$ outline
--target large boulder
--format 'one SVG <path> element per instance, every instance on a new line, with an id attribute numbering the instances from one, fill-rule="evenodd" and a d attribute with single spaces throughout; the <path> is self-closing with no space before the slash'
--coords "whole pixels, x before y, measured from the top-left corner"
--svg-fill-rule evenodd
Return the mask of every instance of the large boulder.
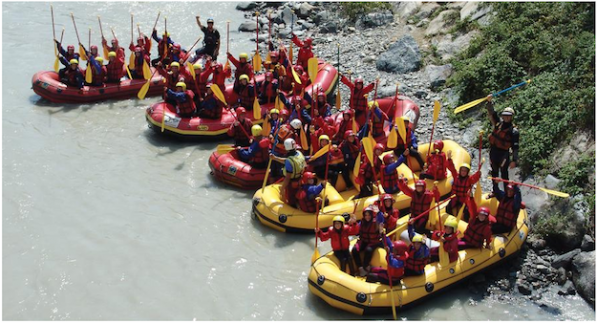
<path id="1" fill-rule="evenodd" d="M 319 31 L 322 33 L 336 33 L 338 30 L 338 26 L 336 22 L 332 21 L 329 21 L 325 23 L 320 25 L 320 27 Z"/>
<path id="2" fill-rule="evenodd" d="M 449 26 L 453 24 L 454 21 L 450 21 L 448 18 L 458 13 L 456 10 L 444 10 L 435 18 L 430 22 L 425 32 L 425 36 L 433 36 L 439 34 L 444 34 L 448 32 Z"/>
<path id="3" fill-rule="evenodd" d="M 236 10 L 245 11 L 251 10 L 257 7 L 257 3 L 255 2 L 239 2 L 236 7 Z"/>
<path id="4" fill-rule="evenodd" d="M 551 262 L 551 266 L 556 269 L 560 268 L 569 269 L 572 261 L 580 252 L 580 249 L 575 249 L 571 251 L 558 256 Z"/>
<path id="5" fill-rule="evenodd" d="M 595 250 L 595 242 L 593 238 L 589 235 L 585 234 L 582 241 L 581 246 L 581 250 L 584 251 L 590 251 Z"/>
<path id="6" fill-rule="evenodd" d="M 317 12 L 317 13 L 314 18 L 313 21 L 315 24 L 319 24 L 327 21 L 330 19 L 330 15 L 329 11 L 325 10 Z"/>
<path id="7" fill-rule="evenodd" d="M 419 9 L 423 4 L 423 2 L 419 1 L 404 1 L 406 2 L 401 2 L 397 4 L 396 12 L 399 17 L 404 20 L 408 19 L 409 17 L 419 10 Z"/>
<path id="8" fill-rule="evenodd" d="M 412 36 L 408 35 L 400 39 L 390 46 L 388 50 L 380 55 L 377 61 L 376 66 L 378 70 L 394 73 L 398 73 L 402 74 L 412 72 L 418 70 L 421 65 L 421 56 L 419 47 L 415 40 Z"/>
<path id="9" fill-rule="evenodd" d="M 579 294 L 595 308 L 595 250 L 590 252 L 582 252 L 573 259 L 572 266 L 572 276 L 575 287 Z"/>
<path id="10" fill-rule="evenodd" d="M 421 20 L 430 17 L 432 13 L 440 7 L 440 5 L 436 2 L 427 2 L 422 5 L 414 16 L 415 17 L 419 20 Z"/>
<path id="11" fill-rule="evenodd" d="M 477 36 L 480 33 L 477 31 L 473 31 L 471 32 L 454 38 L 454 36 L 450 34 L 446 35 L 440 39 L 436 42 L 432 40 L 437 49 L 437 53 L 441 59 L 445 61 L 453 57 L 462 50 L 467 48 L 473 38 Z"/>
<path id="12" fill-rule="evenodd" d="M 245 21 L 239 25 L 238 30 L 242 32 L 252 32 L 256 31 L 257 27 L 257 22 L 252 20 L 249 20 Z"/>
<path id="13" fill-rule="evenodd" d="M 477 20 L 483 17 L 488 14 L 491 10 L 491 6 L 481 6 L 482 3 L 480 2 L 469 1 L 460 11 L 460 19 L 463 20 L 468 18 L 472 21 Z"/>
<path id="14" fill-rule="evenodd" d="M 279 17 L 277 23 L 283 23 L 289 26 L 294 22 L 295 24 L 298 19 L 299 19 L 297 15 L 292 13 L 291 9 L 287 7 L 283 9 Z"/>
<path id="15" fill-rule="evenodd" d="M 391 11 L 385 10 L 387 11 L 371 13 L 361 17 L 354 25 L 358 28 L 370 28 L 377 27 L 389 24 L 394 21 L 394 17 Z"/>
<path id="16" fill-rule="evenodd" d="M 425 72 L 430 82 L 431 89 L 436 89 L 441 86 L 444 85 L 448 77 L 452 75 L 453 69 L 451 63 L 446 65 L 439 66 L 433 65 L 429 65 L 425 67 Z"/>
<path id="17" fill-rule="evenodd" d="M 298 16 L 304 18 L 309 17 L 312 12 L 316 9 L 316 7 L 306 2 L 305 2 L 301 4 L 298 11 Z"/>

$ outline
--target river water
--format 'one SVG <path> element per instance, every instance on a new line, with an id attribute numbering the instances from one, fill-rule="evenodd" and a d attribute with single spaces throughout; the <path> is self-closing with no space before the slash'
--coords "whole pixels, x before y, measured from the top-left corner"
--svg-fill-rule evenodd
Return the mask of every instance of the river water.
<path id="1" fill-rule="evenodd" d="M 214 182 L 206 162 L 217 143 L 182 143 L 162 138 L 148 130 L 144 116 L 144 108 L 159 99 L 117 101 L 82 105 L 56 105 L 42 100 L 31 91 L 31 76 L 37 71 L 52 68 L 53 56 L 49 3 L 3 3 L 3 68 L 2 72 L 3 236 L 3 320 L 310 320 L 359 318 L 332 308 L 308 292 L 307 278 L 314 237 L 278 233 L 263 227 L 250 218 L 251 192 L 239 191 Z M 225 40 L 225 20 L 231 20 L 231 52 L 250 51 L 255 44 L 248 40 L 251 35 L 235 31 L 244 18 L 231 2 L 210 3 L 70 2 L 54 4 L 58 34 L 65 25 L 65 44 L 77 43 L 69 13 L 75 14 L 83 42 L 87 43 L 88 27 L 92 27 L 94 43 L 99 43 L 97 15 L 101 15 L 105 33 L 113 26 L 123 45 L 130 40 L 130 12 L 147 33 L 159 10 L 168 17 L 168 29 L 175 40 L 188 48 L 200 33 L 193 19 L 198 12 L 203 20 L 212 15 Z M 419 320 L 555 320 L 593 320 L 595 313 L 577 296 L 544 300 L 562 312 L 547 311 L 521 298 L 514 302 L 471 296 L 465 287 L 459 287 L 401 314 L 401 318 Z M 330 250 L 329 244 L 325 243 L 322 252 Z M 161 21 L 157 31 L 164 30 Z"/>

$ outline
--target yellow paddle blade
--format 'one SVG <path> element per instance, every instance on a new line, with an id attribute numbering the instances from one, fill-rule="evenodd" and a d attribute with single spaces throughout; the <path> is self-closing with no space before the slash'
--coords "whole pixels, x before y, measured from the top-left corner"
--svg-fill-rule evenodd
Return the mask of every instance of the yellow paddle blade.
<path id="1" fill-rule="evenodd" d="M 126 69 L 129 79 L 133 80 L 131 79 L 133 79 L 131 75 L 130 70 L 128 66 L 129 65 L 125 65 Z"/>
<path id="2" fill-rule="evenodd" d="M 400 118 L 397 118 L 395 123 L 396 123 L 398 129 L 398 133 L 400 136 L 402 140 L 402 141 L 406 143 L 407 139 L 406 138 L 406 128 L 404 122 L 405 121 Z"/>
<path id="3" fill-rule="evenodd" d="M 80 43 L 79 50 L 80 59 L 85 60 L 86 60 L 87 62 L 88 58 L 85 53 L 85 50 L 81 44 Z"/>
<path id="4" fill-rule="evenodd" d="M 259 72 L 261 70 L 262 66 L 262 60 L 259 53 L 256 53 L 253 58 L 252 61 L 253 61 L 253 65 L 255 73 Z"/>
<path id="5" fill-rule="evenodd" d="M 374 152 L 373 150 L 375 145 L 375 141 L 372 138 L 368 137 L 364 137 L 362 140 L 363 147 L 367 157 L 372 166 L 374 166 Z"/>
<path id="6" fill-rule="evenodd" d="M 230 69 L 229 60 L 227 60 L 224 67 L 224 70 Z"/>
<path id="7" fill-rule="evenodd" d="M 135 56 L 133 53 L 131 56 L 130 54 L 129 61 L 129 69 L 135 69 L 136 65 L 135 67 Z"/>
<path id="8" fill-rule="evenodd" d="M 85 80 L 87 83 L 91 83 L 93 79 L 92 66 L 89 64 L 87 64 L 87 66 L 85 76 Z"/>
<path id="9" fill-rule="evenodd" d="M 432 199 L 430 206 L 431 211 L 429 213 L 428 221 L 430 225 L 433 229 L 438 222 L 438 216 L 435 199 Z"/>
<path id="10" fill-rule="evenodd" d="M 192 63 L 188 62 L 187 63 L 186 62 L 187 68 L 193 79 L 194 81 L 196 78 L 196 74 Z"/>
<path id="11" fill-rule="evenodd" d="M 392 128 L 387 141 L 387 147 L 391 149 L 392 149 L 396 148 L 397 144 L 397 140 L 398 134 L 394 126 Z"/>
<path id="12" fill-rule="evenodd" d="M 144 59 L 143 64 L 143 75 L 144 79 L 148 80 L 150 79 L 152 75 L 151 70 L 148 63 Z"/>
<path id="13" fill-rule="evenodd" d="M 486 96 L 485 98 L 478 99 L 476 100 L 460 106 L 455 109 L 454 112 L 456 114 L 462 112 L 479 104 L 487 100 Z"/>
<path id="14" fill-rule="evenodd" d="M 109 52 L 108 50 L 104 45 L 103 48 L 104 59 L 107 61 L 109 60 Z"/>
<path id="15" fill-rule="evenodd" d="M 300 132 L 300 136 L 301 146 L 303 149 L 307 149 L 308 145 L 307 137 L 303 128 L 301 126 Z"/>
<path id="16" fill-rule="evenodd" d="M 141 100 L 143 100 L 145 97 L 149 89 L 150 85 L 150 80 L 147 80 L 147 81 L 142 87 L 138 93 L 137 97 Z"/>
<path id="17" fill-rule="evenodd" d="M 464 208 L 465 208 L 465 204 L 463 204 L 460 208 L 458 213 L 457 216 L 458 220 L 462 220 L 463 216 Z"/>
<path id="18" fill-rule="evenodd" d="M 352 131 L 356 134 L 359 130 L 359 128 L 354 117 L 353 116 L 352 123 Z"/>
<path id="19" fill-rule="evenodd" d="M 55 72 L 59 72 L 59 59 L 57 55 L 54 63 L 54 68 Z"/>
<path id="20" fill-rule="evenodd" d="M 271 55 L 269 51 L 268 52 L 266 56 L 266 62 L 271 62 Z"/>
<path id="21" fill-rule="evenodd" d="M 315 57 L 311 57 L 313 58 L 309 58 L 308 63 L 308 72 L 310 80 L 312 84 L 315 83 L 315 80 L 317 76 L 318 62 L 317 58 Z"/>
<path id="22" fill-rule="evenodd" d="M 336 97 L 336 108 L 339 109 L 340 109 L 341 105 L 341 96 L 339 88 L 339 85 L 337 85 L 338 87 L 338 89 Z"/>
<path id="23" fill-rule="evenodd" d="M 476 185 L 475 191 L 474 194 L 474 200 L 477 206 L 481 205 L 482 195 L 482 190 L 480 182 L 479 181 Z"/>
<path id="24" fill-rule="evenodd" d="M 314 154 L 311 158 L 310 161 L 312 161 L 317 159 L 322 156 L 328 152 L 329 152 L 330 146 L 331 145 L 327 145 L 324 147 L 319 149 L 319 151 Z"/>
<path id="25" fill-rule="evenodd" d="M 353 170 L 353 174 L 355 178 L 358 177 L 360 169 L 361 161 L 361 153 L 359 152 L 355 161 L 355 164 Z"/>
<path id="26" fill-rule="evenodd" d="M 567 193 L 557 191 L 544 188 L 539 187 L 540 190 L 548 194 L 549 194 L 560 197 L 567 198 L 569 197 L 569 194 Z"/>
<path id="27" fill-rule="evenodd" d="M 448 253 L 444 250 L 444 242 L 440 242 L 439 253 L 440 262 L 440 266 L 443 268 L 447 268 L 448 267 L 450 263 L 449 261 L 449 257 Z"/>
<path id="28" fill-rule="evenodd" d="M 225 98 L 223 94 L 217 84 L 212 84 L 211 87 L 211 89 L 218 100 L 219 100 L 226 105 L 227 105 Z"/>
<path id="29" fill-rule="evenodd" d="M 259 120 L 262 119 L 261 108 L 257 98 L 254 99 L 253 110 L 253 116 L 255 120 Z"/>
<path id="30" fill-rule="evenodd" d="M 163 113 L 161 125 L 161 132 L 164 132 L 165 122 L 166 110 L 166 106 L 164 106 L 163 109 Z"/>
<path id="31" fill-rule="evenodd" d="M 283 107 L 280 99 L 279 96 L 276 96 L 275 101 L 275 108 L 279 110 L 280 111 L 281 111 Z"/>
<path id="32" fill-rule="evenodd" d="M 224 154 L 228 153 L 236 149 L 235 148 L 235 147 L 228 145 L 218 145 L 216 149 L 217 153 L 221 155 Z"/>
<path id="33" fill-rule="evenodd" d="M 271 131 L 271 122 L 270 124 L 269 119 L 265 119 L 262 125 L 262 131 L 263 135 L 267 137 Z"/>
<path id="34" fill-rule="evenodd" d="M 317 247 L 316 247 L 313 254 L 311 258 L 311 263 L 314 263 L 319 257 L 320 259 L 320 254 Z"/>
<path id="35" fill-rule="evenodd" d="M 298 75 L 294 69 L 295 68 L 291 68 L 292 74 L 294 79 L 296 83 L 301 84 L 302 84 L 302 83 L 299 76 Z"/>
<path id="36" fill-rule="evenodd" d="M 436 100 L 434 103 L 433 124 L 434 123 L 438 120 L 441 108 L 441 106 L 440 102 Z"/>

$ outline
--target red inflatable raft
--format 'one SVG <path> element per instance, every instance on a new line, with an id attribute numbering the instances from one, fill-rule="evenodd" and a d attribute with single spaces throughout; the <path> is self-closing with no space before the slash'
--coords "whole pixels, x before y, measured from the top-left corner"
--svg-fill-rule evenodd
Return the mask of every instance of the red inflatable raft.
<path id="1" fill-rule="evenodd" d="M 249 164 L 239 160 L 236 151 L 232 151 L 224 154 L 220 154 L 215 150 L 211 155 L 208 163 L 211 170 L 211 174 L 218 180 L 227 184 L 245 189 L 256 189 L 262 186 L 265 174 L 265 169 L 258 169 L 254 168 Z M 396 99 L 392 98 L 385 98 L 377 100 L 381 109 L 393 119 L 404 115 L 409 116 L 412 121 L 409 126 L 414 130 L 419 117 L 419 107 L 407 97 L 400 96 Z M 339 122 L 342 113 L 337 113 L 332 117 Z M 387 138 L 390 128 L 388 123 L 385 128 Z"/>
<path id="2" fill-rule="evenodd" d="M 146 81 L 141 79 L 130 80 L 128 79 L 122 81 L 118 84 L 114 83 L 109 83 L 102 86 L 85 86 L 80 90 L 74 87 L 68 86 L 60 81 L 58 73 L 51 71 L 42 71 L 35 74 L 32 79 L 32 87 L 35 93 L 43 98 L 56 103 L 87 103 L 112 99 L 126 99 L 136 97 L 139 91 Z M 149 90 L 146 96 L 154 96 L 163 93 L 163 83 L 162 78 L 157 72 L 151 81 Z M 152 67 L 152 74 L 154 69 Z"/>
<path id="3" fill-rule="evenodd" d="M 164 125 L 164 133 L 181 137 L 198 139 L 208 137 L 212 137 L 225 136 L 228 129 L 235 120 L 235 116 L 228 110 L 223 110 L 221 119 L 205 119 L 197 117 L 187 118 L 181 118 L 175 113 L 176 109 L 170 104 L 163 102 L 159 102 L 151 106 L 146 109 L 146 118 L 149 127 L 159 133 L 161 133 L 162 120 L 165 116 Z M 319 70 L 314 84 L 328 95 L 333 91 L 338 79 L 337 71 L 333 66 L 323 61 L 319 61 Z M 233 85 L 229 83 L 225 88 L 224 93 L 227 102 L 235 102 L 237 98 L 232 89 Z M 262 120 L 254 121 L 252 110 L 248 106 L 247 117 L 255 124 L 261 124 Z M 261 104 L 262 114 L 274 107 L 273 103 Z M 256 76 L 256 81 L 259 82 L 263 80 L 264 74 Z M 310 94 L 312 85 L 305 87 L 305 92 Z M 166 111 L 164 115 L 164 108 Z"/>

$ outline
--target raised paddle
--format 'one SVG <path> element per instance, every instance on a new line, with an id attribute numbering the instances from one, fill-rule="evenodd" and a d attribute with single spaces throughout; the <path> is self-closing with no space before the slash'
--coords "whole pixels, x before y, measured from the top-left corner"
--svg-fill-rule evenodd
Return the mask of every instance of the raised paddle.
<path id="1" fill-rule="evenodd" d="M 152 34 L 154 29 L 155 30 L 160 17 L 161 12 L 159 11 L 155 21 L 152 29 Z M 152 43 L 152 39 L 153 38 L 149 37 L 149 46 L 148 46 L 151 51 Z"/>
<path id="2" fill-rule="evenodd" d="M 224 96 L 219 87 L 217 84 L 212 84 L 210 88 L 211 88 L 216 98 L 226 105 L 227 105 L 227 103 Z"/>
<path id="3" fill-rule="evenodd" d="M 145 97 L 149 89 L 151 80 L 157 71 L 157 69 L 155 69 L 152 74 L 151 76 L 141 88 L 137 96 L 140 100 L 143 100 Z"/>
<path id="4" fill-rule="evenodd" d="M 396 129 L 395 126 L 398 122 L 395 120 L 399 120 L 399 118 L 395 118 L 392 123 L 390 129 L 390 133 L 388 137 L 387 143 L 387 147 L 391 149 L 394 149 L 397 145 L 397 140 L 398 134 Z M 392 107 L 387 111 L 391 111 L 392 109 L 395 105 L 398 98 L 399 83 L 396 83 L 395 97 L 392 103 Z"/>
<path id="5" fill-rule="evenodd" d="M 455 108 L 454 113 L 457 114 L 464 111 L 469 109 L 487 100 L 487 96 L 470 102 Z M 492 94 L 493 98 L 494 97 L 498 96 L 506 92 L 530 83 L 531 83 L 531 79 L 525 81 L 518 84 L 512 86 L 508 88 Z"/>
<path id="6" fill-rule="evenodd" d="M 271 43 L 271 10 L 268 10 L 268 44 Z M 266 57 L 266 61 L 269 61 L 271 64 L 271 55 L 269 49 L 269 45 L 268 47 L 268 51 Z"/>
<path id="7" fill-rule="evenodd" d="M 98 22 L 102 39 L 106 39 L 104 37 L 102 25 L 100 16 L 97 16 L 98 20 Z M 109 52 L 106 46 L 102 46 L 103 48 L 104 59 L 107 60 L 109 59 Z"/>
<path id="8" fill-rule="evenodd" d="M 202 37 L 203 36 L 199 36 L 198 38 L 189 49 L 187 53 L 191 53 L 193 49 L 201 39 Z M 187 54 L 183 61 L 182 59 L 181 65 L 185 64 L 190 57 L 192 55 L 188 54 Z"/>
<path id="9" fill-rule="evenodd" d="M 259 18 L 259 12 L 255 12 L 256 18 L 256 27 L 257 25 L 256 32 L 256 51 L 254 56 L 252 60 L 253 62 L 254 72 L 256 73 L 261 70 L 262 66 L 262 61 L 261 57 L 259 53 L 259 21 L 258 16 Z"/>
<path id="10" fill-rule="evenodd" d="M 256 88 L 257 90 L 257 83 L 255 79 L 255 74 L 253 74 L 254 99 L 253 106 L 253 114 L 254 120 L 261 120 L 262 118 L 262 113 L 258 98 Z"/>
<path id="11" fill-rule="evenodd" d="M 395 308 L 394 292 L 393 287 L 392 278 L 389 274 L 390 258 L 390 253 L 391 251 L 387 243 L 387 235 L 385 234 L 385 230 L 384 228 L 384 233 L 382 237 L 382 240 L 387 253 L 386 258 L 386 260 L 388 268 L 387 270 L 388 274 L 388 278 L 390 290 L 390 296 L 392 308 L 393 319 L 397 321 L 396 306 Z"/>
<path id="12" fill-rule="evenodd" d="M 329 152 L 330 148 L 330 146 L 329 144 L 324 147 L 320 148 L 312 157 L 311 155 L 310 161 L 313 161 L 319 158 L 328 152 Z"/>
<path id="13" fill-rule="evenodd" d="M 271 164 L 273 159 L 272 159 L 271 155 L 273 155 L 276 147 L 278 143 L 278 135 L 282 125 L 278 125 L 278 129 L 276 131 L 274 138 L 274 143 L 271 150 L 271 154 L 269 157 L 268 165 L 266 169 L 266 174 L 265 172 L 264 180 L 262 186 L 262 194 L 263 194 L 269 175 L 271 171 Z"/>
<path id="14" fill-rule="evenodd" d="M 336 105 L 336 109 L 339 110 L 341 106 L 341 102 L 340 85 L 340 77 L 338 77 L 337 82 L 337 86 Z M 340 45 L 341 44 L 337 43 L 337 57 L 338 61 L 337 65 L 338 75 L 340 74 Z"/>
<path id="15" fill-rule="evenodd" d="M 441 108 L 441 105 L 439 101 L 435 100 L 434 103 L 433 122 L 432 127 L 429 144 L 430 145 L 427 154 L 427 161 L 429 158 L 431 149 L 433 142 L 433 138 L 434 130 L 437 120 L 438 120 Z"/>
<path id="16" fill-rule="evenodd" d="M 56 46 L 56 44 L 53 44 L 55 54 L 55 58 L 54 67 L 55 72 L 58 72 L 59 70 L 59 58 Z M 51 11 L 52 25 L 53 37 L 56 42 L 57 38 L 56 40 L 55 28 L 54 17 L 53 11 L 53 7 L 51 4 Z"/>
<path id="17" fill-rule="evenodd" d="M 229 31 L 230 21 L 227 21 L 226 24 L 227 29 L 226 30 L 226 51 L 228 54 L 229 50 Z M 225 71 L 227 69 L 229 69 L 229 60 L 227 55 L 226 54 L 227 59 L 224 67 Z"/>
<path id="18" fill-rule="evenodd" d="M 318 68 L 318 59 L 315 57 L 311 57 L 308 61 L 308 70 L 309 78 L 311 82 L 312 85 L 312 87 L 315 82 L 317 76 Z"/>
<path id="19" fill-rule="evenodd" d="M 87 55 L 86 57 L 85 51 L 81 42 L 80 39 L 76 25 L 75 19 L 73 13 L 71 12 L 70 14 L 74 27 L 79 45 L 79 52 L 80 58 L 84 60 L 88 60 Z"/>
<path id="20" fill-rule="evenodd" d="M 316 209 L 315 219 L 316 225 L 315 242 L 314 252 L 311 258 L 311 263 L 313 264 L 319 257 L 320 259 L 320 254 L 318 250 L 318 237 L 319 227 L 318 218 L 320 211 L 319 205 L 320 201 L 320 198 L 317 198 Z M 322 201 L 321 204 L 323 204 Z"/>
<path id="21" fill-rule="evenodd" d="M 129 79 L 131 80 L 133 79 L 130 72 L 129 66 L 126 63 L 125 66 Z M 116 40 L 118 39 L 115 34 L 114 30 L 111 26 L 110 29 L 114 39 Z M 117 48 L 114 50 L 116 51 L 119 49 Z"/>
<path id="22" fill-rule="evenodd" d="M 93 79 L 93 73 L 92 68 L 93 68 L 89 60 L 87 63 L 87 66 L 85 74 L 85 81 L 88 83 L 92 83 Z M 89 46 L 90 48 L 91 36 L 91 26 L 89 29 Z"/>
<path id="23" fill-rule="evenodd" d="M 477 205 L 480 205 L 482 197 L 482 193 L 481 184 L 479 180 L 476 185 L 476 189 L 474 193 L 474 199 Z M 479 158 L 478 171 L 481 171 L 481 168 L 484 161 L 481 156 L 482 154 L 482 144 L 484 131 L 480 131 L 479 134 Z"/>
<path id="24" fill-rule="evenodd" d="M 327 180 L 328 182 L 329 165 L 330 157 L 331 156 L 327 155 L 326 162 L 325 173 L 324 180 L 326 184 L 325 185 L 323 191 L 321 207 L 321 211 L 323 211 L 323 208 L 325 204 L 326 192 L 326 191 L 328 184 Z M 331 148 L 331 141 L 330 141 L 327 146 L 328 153 Z"/>
<path id="25" fill-rule="evenodd" d="M 134 69 L 136 68 L 135 63 L 135 52 L 133 51 L 130 56 L 129 63 L 129 69 Z M 133 15 L 131 12 L 131 20 L 130 18 L 131 26 L 131 43 L 133 43 L 134 37 L 134 29 L 133 24 L 134 26 L 133 19 Z"/>
<path id="26" fill-rule="evenodd" d="M 540 190 L 548 194 L 564 198 L 568 198 L 570 194 L 563 192 L 561 192 L 544 188 L 537 186 L 523 183 L 506 180 L 502 179 L 503 178 L 490 177 L 491 180 L 502 182 L 508 182 L 512 184 L 523 186 L 531 188 Z"/>
<path id="27" fill-rule="evenodd" d="M 293 41 L 291 40 L 290 42 L 289 59 L 291 65 L 292 65 L 293 57 Z M 293 34 L 294 18 L 294 10 L 291 10 L 291 35 Z M 300 85 L 300 82 L 299 83 Z"/>

